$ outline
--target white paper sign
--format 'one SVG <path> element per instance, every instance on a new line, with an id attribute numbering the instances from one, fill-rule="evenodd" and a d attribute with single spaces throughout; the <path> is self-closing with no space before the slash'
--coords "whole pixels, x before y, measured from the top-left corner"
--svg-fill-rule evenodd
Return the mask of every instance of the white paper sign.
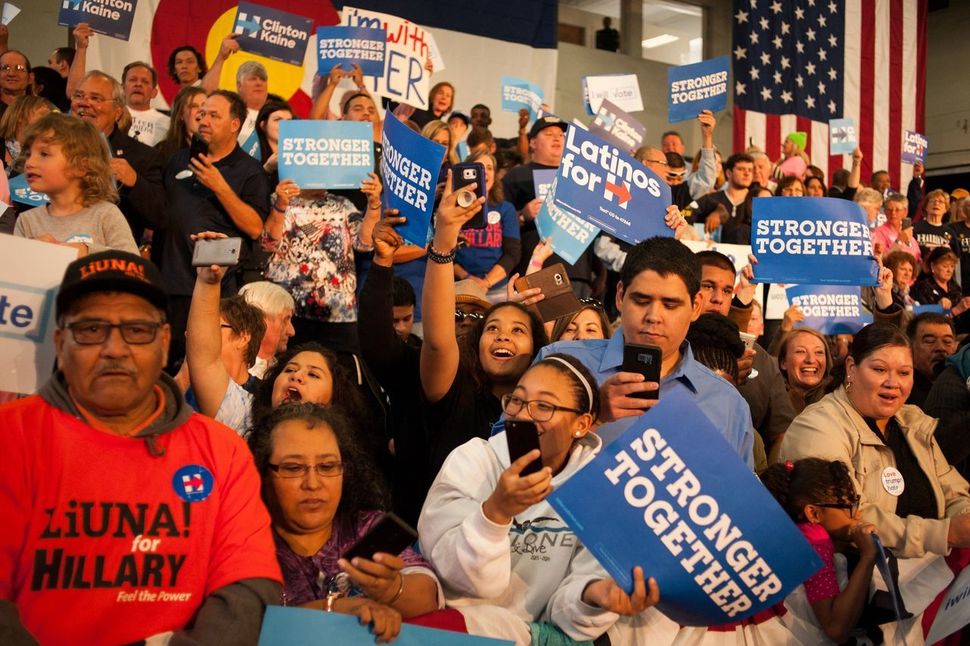
<path id="1" fill-rule="evenodd" d="M 0 390 L 27 394 L 34 393 L 51 373 L 54 363 L 53 329 L 55 324 L 54 313 L 54 299 L 67 265 L 77 257 L 77 251 L 73 248 L 7 235 L 0 235 L 0 358 Z"/>
<path id="2" fill-rule="evenodd" d="M 603 99 L 608 99 L 616 106 L 629 113 L 638 112 L 644 109 L 637 77 L 635 74 L 618 74 L 614 75 L 594 76 L 583 77 L 584 101 L 588 114 L 595 115 L 599 110 L 600 105 Z"/>
<path id="3" fill-rule="evenodd" d="M 9 3 L 4 3 L 2 11 L 2 15 L 0 15 L 0 24 L 5 25 L 9 25 L 12 21 L 21 11 L 21 9 L 14 5 Z"/>
<path id="4" fill-rule="evenodd" d="M 943 602 L 940 606 L 925 642 L 927 644 L 933 644 L 945 638 L 970 623 L 970 568 L 964 568 L 946 591 Z"/>

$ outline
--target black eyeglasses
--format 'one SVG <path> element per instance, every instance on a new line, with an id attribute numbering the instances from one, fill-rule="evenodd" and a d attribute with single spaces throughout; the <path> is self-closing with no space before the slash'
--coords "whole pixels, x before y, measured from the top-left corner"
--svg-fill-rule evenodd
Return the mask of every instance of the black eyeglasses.
<path id="1" fill-rule="evenodd" d="M 848 511 L 851 517 L 855 516 L 859 508 L 859 498 L 855 497 L 851 502 L 835 503 L 813 503 L 813 505 L 817 507 L 837 509 L 842 509 Z"/>
<path id="2" fill-rule="evenodd" d="M 165 323 L 148 321 L 134 321 L 114 324 L 103 321 L 80 321 L 65 325 L 64 328 L 71 331 L 74 341 L 80 345 L 98 345 L 106 342 L 113 328 L 118 328 L 121 332 L 122 338 L 127 343 L 133 345 L 142 345 L 149 344 L 155 341 L 158 331 Z"/>
<path id="3" fill-rule="evenodd" d="M 321 477 L 335 477 L 341 475 L 344 471 L 344 463 L 337 461 L 332 461 L 310 465 L 299 463 L 292 463 L 268 464 L 269 468 L 282 478 L 290 479 L 303 478 L 307 476 L 312 468 L 317 475 Z"/>
<path id="4" fill-rule="evenodd" d="M 523 407 L 526 408 L 531 418 L 537 422 L 544 422 L 550 420 L 557 411 L 565 411 L 579 413 L 586 412 L 575 408 L 559 406 L 540 400 L 524 400 L 512 394 L 505 394 L 501 399 L 503 410 L 507 416 L 514 416 L 520 413 Z"/>
<path id="5" fill-rule="evenodd" d="M 484 320 L 484 315 L 479 313 L 471 312 L 463 312 L 457 309 L 455 313 L 455 318 L 456 322 L 463 322 L 467 319 L 471 319 L 473 321 L 479 321 Z"/>

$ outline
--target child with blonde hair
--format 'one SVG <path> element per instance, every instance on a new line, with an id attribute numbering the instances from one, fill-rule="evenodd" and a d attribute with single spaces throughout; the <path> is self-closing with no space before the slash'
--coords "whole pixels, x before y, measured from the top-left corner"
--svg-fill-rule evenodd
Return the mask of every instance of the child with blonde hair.
<path id="1" fill-rule="evenodd" d="M 115 249 L 138 253 L 130 227 L 115 203 L 118 198 L 109 161 L 109 151 L 103 137 L 93 125 L 82 120 L 52 112 L 37 121 L 27 130 L 22 153 L 25 157 L 24 170 L 30 189 L 48 195 L 49 203 L 29 210 L 21 214 L 15 225 L 14 234 L 20 236 L 72 247 L 78 250 L 78 257 L 107 249 Z"/>

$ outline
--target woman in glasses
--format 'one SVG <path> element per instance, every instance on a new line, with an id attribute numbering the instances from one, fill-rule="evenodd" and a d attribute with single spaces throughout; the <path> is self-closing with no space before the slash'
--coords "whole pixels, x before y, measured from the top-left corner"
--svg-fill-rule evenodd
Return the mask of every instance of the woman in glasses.
<path id="1" fill-rule="evenodd" d="M 452 451 L 430 490 L 418 525 L 422 553 L 432 562 L 443 583 L 447 602 L 460 610 L 471 634 L 512 640 L 517 644 L 566 642 L 560 631 L 572 640 L 592 641 L 608 630 L 620 614 L 636 614 L 660 600 L 656 581 L 645 581 L 642 568 L 634 569 L 634 593 L 631 597 L 617 587 L 546 500 L 549 494 L 581 469 L 598 453 L 603 441 L 592 431 L 599 409 L 598 385 L 587 369 L 574 357 L 556 352 L 530 367 L 501 401 L 507 421 L 532 422 L 540 447 L 511 460 L 506 430 L 486 440 L 476 437 Z M 539 469 L 523 476 L 524 469 L 538 459 Z"/>
<path id="2" fill-rule="evenodd" d="M 392 640 L 399 630 L 401 620 L 431 612 L 439 608 L 438 581 L 425 560 L 409 547 L 400 554 L 377 553 L 366 558 L 343 559 L 343 554 L 381 518 L 385 503 L 381 480 L 358 445 L 343 415 L 331 408 L 308 404 L 282 406 L 261 420 L 247 438 L 263 482 L 262 496 L 271 514 L 277 556 L 284 578 L 284 604 L 357 615 L 383 641 Z"/>

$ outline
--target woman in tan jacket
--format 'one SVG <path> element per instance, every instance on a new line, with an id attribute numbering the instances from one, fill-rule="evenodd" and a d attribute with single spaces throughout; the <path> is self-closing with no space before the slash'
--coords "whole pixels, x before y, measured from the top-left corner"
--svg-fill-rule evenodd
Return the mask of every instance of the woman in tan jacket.
<path id="1" fill-rule="evenodd" d="M 913 361 L 908 339 L 894 326 L 877 323 L 864 328 L 856 336 L 845 364 L 846 374 L 843 385 L 803 411 L 791 424 L 780 446 L 780 460 L 794 460 L 809 457 L 843 461 L 848 467 L 856 489 L 861 495 L 861 519 L 875 525 L 884 544 L 900 557 L 918 557 L 928 552 L 944 555 L 953 547 L 970 547 L 970 495 L 967 482 L 944 458 L 933 435 L 938 421 L 915 406 L 905 404 L 913 385 Z"/>

